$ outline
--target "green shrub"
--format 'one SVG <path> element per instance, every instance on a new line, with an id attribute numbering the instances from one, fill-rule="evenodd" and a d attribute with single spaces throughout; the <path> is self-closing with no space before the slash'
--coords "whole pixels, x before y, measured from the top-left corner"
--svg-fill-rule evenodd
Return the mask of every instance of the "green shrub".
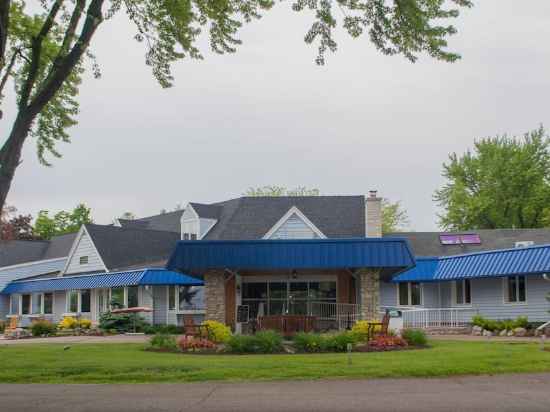
<path id="1" fill-rule="evenodd" d="M 508 319 L 502 320 L 498 320 L 486 319 L 479 315 L 477 315 L 472 318 L 472 323 L 474 326 L 478 326 L 486 330 L 494 332 L 505 330 L 512 330 L 517 327 L 528 328 L 529 324 L 527 317 L 521 316 L 514 320 Z"/>
<path id="2" fill-rule="evenodd" d="M 303 332 L 295 335 L 293 340 L 296 350 L 300 352 L 319 352 L 323 350 L 323 343 L 324 339 L 321 335 L 313 333 L 303 333 Z"/>
<path id="3" fill-rule="evenodd" d="M 149 347 L 153 349 L 171 351 L 177 351 L 178 347 L 176 339 L 173 335 L 166 334 L 158 333 L 149 339 Z"/>
<path id="4" fill-rule="evenodd" d="M 152 325 L 148 324 L 143 327 L 143 332 L 149 335 L 153 335 L 157 333 L 176 335 L 179 335 L 184 333 L 183 327 L 174 325 Z"/>
<path id="5" fill-rule="evenodd" d="M 353 348 L 359 341 L 358 336 L 352 332 L 348 331 L 336 334 L 324 335 L 321 346 L 323 351 L 336 352 L 343 352 L 347 351 L 348 344 L 351 344 Z"/>
<path id="6" fill-rule="evenodd" d="M 57 326 L 53 323 L 49 321 L 45 320 L 38 320 L 33 322 L 31 326 L 31 331 L 33 336 L 44 336 L 44 335 L 48 336 L 55 335 L 57 330 Z"/>
<path id="7" fill-rule="evenodd" d="M 1 320 L 0 321 L 0 333 L 3 333 L 5 330 L 6 326 L 6 322 Z"/>
<path id="8" fill-rule="evenodd" d="M 427 338 L 426 334 L 423 330 L 417 329 L 406 329 L 402 331 L 402 337 L 409 345 L 414 346 L 423 346 L 427 344 Z"/>
<path id="9" fill-rule="evenodd" d="M 282 335 L 274 331 L 263 331 L 257 333 L 254 336 L 256 340 L 256 344 L 258 352 L 263 353 L 274 353 L 281 352 L 283 348 L 282 344 L 283 340 Z"/>
<path id="10" fill-rule="evenodd" d="M 514 324 L 514 328 L 523 328 L 527 329 L 529 325 L 528 318 L 525 316 L 520 316 L 512 323 Z"/>
<path id="11" fill-rule="evenodd" d="M 134 314 L 114 314 L 111 312 L 106 312 L 100 315 L 99 328 L 103 330 L 110 330 L 115 329 L 119 333 L 130 332 L 134 332 L 134 323 L 136 332 L 142 332 L 148 324 L 141 316 Z"/>
<path id="12" fill-rule="evenodd" d="M 254 353 L 256 349 L 256 344 L 255 346 L 256 341 L 253 335 L 232 335 L 226 343 L 227 347 L 230 352 L 237 353 Z"/>

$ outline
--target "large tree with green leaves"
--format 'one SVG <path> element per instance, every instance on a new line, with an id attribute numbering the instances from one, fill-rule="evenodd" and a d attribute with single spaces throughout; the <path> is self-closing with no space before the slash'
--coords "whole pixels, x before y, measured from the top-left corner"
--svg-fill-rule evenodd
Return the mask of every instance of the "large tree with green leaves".
<path id="1" fill-rule="evenodd" d="M 34 224 L 34 233 L 42 239 L 50 239 L 54 236 L 70 233 L 78 231 L 83 224 L 93 223 L 93 220 L 91 216 L 91 209 L 82 203 L 75 207 L 72 211 L 60 211 L 51 217 L 48 210 L 41 210 L 38 215 Z"/>
<path id="2" fill-rule="evenodd" d="M 184 58 L 203 58 L 197 44 L 202 30 L 206 31 L 211 48 L 218 53 L 232 53 L 240 43 L 238 32 L 243 24 L 260 17 L 261 13 L 273 6 L 275 0 L 40 0 L 41 11 L 36 12 L 36 4 L 26 5 L 23 0 L 0 0 L 0 95 L 9 82 L 14 85 L 16 94 L 15 119 L 0 149 L 0 210 L 4 205 L 16 169 L 20 163 L 22 147 L 29 135 L 35 138 L 39 160 L 47 166 L 47 155 L 60 156 L 55 144 L 59 141 L 69 141 L 68 128 L 76 123 L 78 89 L 89 58 L 95 75 L 100 76 L 89 48 L 98 28 L 118 13 L 125 12 L 136 28 L 135 39 L 144 43 L 146 49 L 145 60 L 162 87 L 168 87 L 172 85 L 171 63 Z M 323 64 L 326 51 L 335 51 L 337 45 L 332 33 L 339 22 L 353 38 L 367 33 L 371 41 L 382 53 L 390 55 L 399 54 L 414 62 L 420 52 L 424 52 L 436 59 L 451 62 L 459 58 L 457 54 L 446 50 L 448 36 L 457 32 L 448 20 L 457 17 L 459 8 L 472 6 L 469 0 L 338 0 L 294 0 L 292 6 L 295 11 L 313 11 L 315 16 L 312 24 L 305 36 L 306 43 L 315 43 L 318 47 L 317 64 Z"/>
<path id="3" fill-rule="evenodd" d="M 455 153 L 450 155 L 449 162 L 443 165 L 443 176 L 447 179 L 447 183 L 435 193 L 435 199 L 444 210 L 440 217 L 440 224 L 444 229 L 458 230 L 506 228 L 538 228 L 550 225 L 550 139 L 542 126 L 537 129 L 527 133 L 522 137 L 497 136 L 476 141 L 473 151 L 468 151 L 460 157 Z"/>
<path id="4" fill-rule="evenodd" d="M 401 232 L 409 228 L 410 221 L 407 212 L 403 207 L 400 201 L 392 202 L 389 199 L 383 198 L 381 212 L 382 210 L 382 232 L 385 233 Z"/>

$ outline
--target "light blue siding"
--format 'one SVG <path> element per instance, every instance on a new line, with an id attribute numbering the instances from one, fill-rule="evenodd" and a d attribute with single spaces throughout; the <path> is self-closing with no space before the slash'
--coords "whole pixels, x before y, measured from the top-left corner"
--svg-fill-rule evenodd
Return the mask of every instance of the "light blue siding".
<path id="1" fill-rule="evenodd" d="M 167 324 L 167 310 L 168 306 L 167 297 L 167 286 L 153 286 L 153 309 L 154 307 L 153 316 L 153 324 Z"/>
<path id="2" fill-rule="evenodd" d="M 422 283 L 422 306 L 425 308 L 437 308 L 441 307 L 439 299 L 439 283 Z"/>
<path id="3" fill-rule="evenodd" d="M 9 303 L 10 301 L 9 296 L 5 295 L 0 295 L 0 321 L 5 320 L 5 319 L 9 312 Z"/>
<path id="4" fill-rule="evenodd" d="M 10 282 L 13 280 L 60 272 L 64 268 L 67 258 L 58 258 L 60 259 L 55 259 L 40 261 L 0 268 L 0 291 Z"/>
<path id="5" fill-rule="evenodd" d="M 293 213 L 277 230 L 276 232 L 271 235 L 270 239 L 305 239 L 320 238 L 300 217 Z"/>

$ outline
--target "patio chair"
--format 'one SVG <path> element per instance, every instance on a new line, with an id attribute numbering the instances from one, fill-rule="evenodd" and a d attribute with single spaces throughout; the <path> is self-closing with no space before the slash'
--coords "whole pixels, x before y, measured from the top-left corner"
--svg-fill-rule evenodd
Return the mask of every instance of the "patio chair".
<path id="1" fill-rule="evenodd" d="M 382 336 L 387 336 L 390 318 L 390 314 L 389 310 L 386 310 L 386 311 L 381 322 L 377 322 L 369 323 L 369 339 L 375 336 L 375 335 Z M 380 327 L 380 332 L 375 332 L 375 328 L 378 328 L 376 327 Z"/>
<path id="2" fill-rule="evenodd" d="M 184 335 L 188 336 L 197 337 L 205 337 L 203 336 L 209 337 L 209 329 L 207 325 L 201 324 L 196 324 L 192 315 L 183 315 L 183 319 L 184 323 L 183 327 L 184 331 Z"/>
<path id="3" fill-rule="evenodd" d="M 9 318 L 9 322 L 6 326 L 4 332 L 5 335 L 8 335 L 14 332 L 18 328 L 19 320 L 19 316 L 12 316 Z"/>

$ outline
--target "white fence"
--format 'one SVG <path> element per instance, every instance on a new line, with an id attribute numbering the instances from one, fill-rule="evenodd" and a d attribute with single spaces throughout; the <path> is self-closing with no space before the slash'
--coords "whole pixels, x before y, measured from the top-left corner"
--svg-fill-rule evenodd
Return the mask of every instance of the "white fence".
<path id="1" fill-rule="evenodd" d="M 359 305 L 355 304 L 324 302 L 310 302 L 309 309 L 309 315 L 317 317 L 320 321 L 331 321 L 335 322 L 338 329 L 344 329 L 351 328 L 356 321 L 360 319 L 360 312 Z"/>
<path id="2" fill-rule="evenodd" d="M 435 308 L 431 309 L 416 309 L 404 310 L 402 311 L 403 323 L 403 328 L 459 328 L 468 326 L 472 318 L 477 312 L 475 309 L 467 308 Z"/>

